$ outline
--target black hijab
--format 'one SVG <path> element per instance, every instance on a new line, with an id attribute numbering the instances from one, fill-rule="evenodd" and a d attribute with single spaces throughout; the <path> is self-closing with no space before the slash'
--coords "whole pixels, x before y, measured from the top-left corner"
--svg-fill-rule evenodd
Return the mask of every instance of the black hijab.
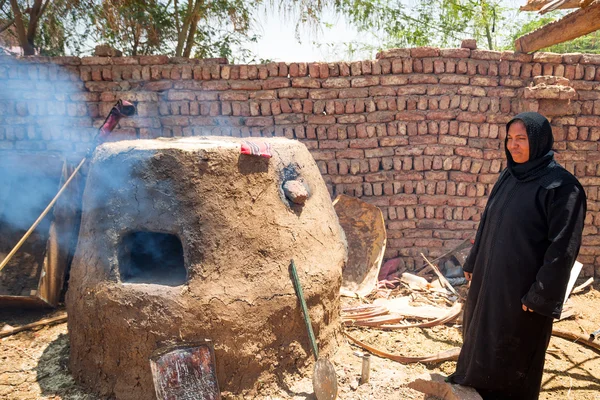
<path id="1" fill-rule="evenodd" d="M 542 115 L 536 112 L 525 112 L 517 115 L 506 125 L 507 136 L 505 140 L 505 151 L 508 163 L 508 172 L 520 181 L 527 181 L 535 179 L 547 173 L 549 168 L 555 167 L 554 155 L 552 148 L 554 139 L 549 121 Z M 519 120 L 525 125 L 529 143 L 529 160 L 524 163 L 516 163 L 512 157 L 506 146 L 508 138 L 508 132 L 510 125 Z"/>

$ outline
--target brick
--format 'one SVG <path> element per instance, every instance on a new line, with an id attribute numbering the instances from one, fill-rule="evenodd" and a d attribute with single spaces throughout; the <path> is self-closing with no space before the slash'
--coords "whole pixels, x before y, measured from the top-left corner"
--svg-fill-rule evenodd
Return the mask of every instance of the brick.
<path id="1" fill-rule="evenodd" d="M 159 65 L 166 64 L 169 62 L 169 58 L 167 56 L 161 55 L 151 55 L 147 56 L 139 56 L 139 64 L 142 65 Z"/>
<path id="2" fill-rule="evenodd" d="M 394 120 L 395 118 L 396 113 L 393 111 L 376 111 L 368 114 L 367 115 L 367 121 L 370 122 L 390 122 Z"/>
<path id="3" fill-rule="evenodd" d="M 498 78 L 496 77 L 491 77 L 475 76 L 470 79 L 471 86 L 472 85 L 477 86 L 498 86 Z"/>
<path id="4" fill-rule="evenodd" d="M 399 146 L 403 146 L 408 145 L 408 138 L 404 136 L 396 136 L 394 137 L 384 137 L 379 139 L 379 145 L 383 147 L 387 147 L 390 146 L 394 147 Z"/>
<path id="5" fill-rule="evenodd" d="M 600 65 L 600 54 L 582 54 L 580 60 L 578 61 L 582 64 L 591 64 Z"/>
<path id="6" fill-rule="evenodd" d="M 458 114 L 456 118 L 458 121 L 462 121 L 476 123 L 480 124 L 485 122 L 486 120 L 486 115 L 481 113 L 474 113 L 462 112 Z"/>
<path id="7" fill-rule="evenodd" d="M 353 88 L 349 89 L 341 89 L 339 92 L 339 98 L 364 98 L 368 97 L 369 93 L 367 88 Z"/>
<path id="8" fill-rule="evenodd" d="M 562 63 L 562 55 L 560 54 L 544 52 L 535 52 L 537 53 L 533 53 L 533 61 L 535 62 L 546 63 L 553 63 L 558 64 Z"/>
<path id="9" fill-rule="evenodd" d="M 440 54 L 442 57 L 449 58 L 469 58 L 471 53 L 471 50 L 467 48 L 459 48 L 457 49 L 440 49 Z"/>
<path id="10" fill-rule="evenodd" d="M 307 98 L 308 96 L 308 90 L 306 89 L 294 88 L 286 88 L 284 89 L 280 89 L 278 92 L 280 98 L 285 98 L 298 99 Z"/>
<path id="11" fill-rule="evenodd" d="M 600 127 L 600 116 L 585 116 L 581 117 L 581 116 L 576 118 L 576 125 L 579 126 Z"/>
<path id="12" fill-rule="evenodd" d="M 394 88 L 377 86 L 378 87 L 373 87 L 369 88 L 369 95 L 372 96 L 388 96 L 392 97 L 396 95 L 396 91 Z"/>
<path id="13" fill-rule="evenodd" d="M 437 84 L 439 80 L 436 76 L 431 75 L 419 74 L 413 74 L 409 76 L 409 83 L 412 84 Z"/>
<path id="14" fill-rule="evenodd" d="M 376 55 L 376 59 L 397 58 L 406 58 L 411 56 L 411 49 L 407 48 L 398 48 L 394 49 L 390 49 L 378 52 Z"/>
<path id="15" fill-rule="evenodd" d="M 229 82 L 224 80 L 214 80 L 210 81 L 202 82 L 202 89 L 208 91 L 221 91 L 228 90 L 230 87 Z"/>
<path id="16" fill-rule="evenodd" d="M 272 116 L 259 116 L 261 117 L 255 116 L 257 117 L 249 117 L 245 119 L 245 125 L 251 127 L 263 127 L 270 126 L 274 124 L 274 120 Z"/>
<path id="17" fill-rule="evenodd" d="M 335 116 L 331 115 L 309 115 L 308 118 L 308 123 L 311 124 L 333 124 L 337 121 L 336 120 Z"/>
<path id="18" fill-rule="evenodd" d="M 474 59 L 483 60 L 499 60 L 503 57 L 501 57 L 502 53 L 500 51 L 480 50 L 471 50 L 470 54 L 470 58 Z"/>
<path id="19" fill-rule="evenodd" d="M 467 76 L 455 75 L 445 75 L 440 77 L 439 83 L 441 84 L 454 85 L 468 85 L 471 79 Z"/>
<path id="20" fill-rule="evenodd" d="M 350 86 L 350 82 L 348 79 L 344 78 L 328 78 L 322 82 L 322 87 L 325 88 L 349 88 Z"/>
<path id="21" fill-rule="evenodd" d="M 230 88 L 234 90 L 262 90 L 262 83 L 257 81 L 247 81 L 240 80 L 236 81 L 230 81 Z"/>
<path id="22" fill-rule="evenodd" d="M 408 82 L 408 77 L 406 76 L 390 75 L 386 76 L 381 76 L 381 85 L 389 86 L 390 85 L 406 85 Z"/>
<path id="23" fill-rule="evenodd" d="M 410 48 L 410 53 L 411 57 L 415 58 L 434 57 L 439 57 L 440 55 L 440 50 L 439 48 L 429 47 L 419 47 L 415 48 Z"/>
<path id="24" fill-rule="evenodd" d="M 286 88 L 290 87 L 290 80 L 289 78 L 281 77 L 275 77 L 273 78 L 269 78 L 264 81 L 262 85 L 263 89 L 279 89 Z"/>
<path id="25" fill-rule="evenodd" d="M 296 78 L 292 79 L 292 87 L 297 88 L 310 88 L 317 89 L 321 87 L 319 80 L 313 78 L 307 77 L 303 77 L 301 78 Z"/>
<path id="26" fill-rule="evenodd" d="M 337 117 L 337 122 L 341 124 L 357 124 L 366 122 L 366 118 L 364 115 L 360 114 L 352 114 L 348 115 L 344 115 Z"/>
<path id="27" fill-rule="evenodd" d="M 367 76 L 363 77 L 353 78 L 351 81 L 351 86 L 357 88 L 361 88 L 371 86 L 375 86 L 379 84 L 379 76 Z"/>

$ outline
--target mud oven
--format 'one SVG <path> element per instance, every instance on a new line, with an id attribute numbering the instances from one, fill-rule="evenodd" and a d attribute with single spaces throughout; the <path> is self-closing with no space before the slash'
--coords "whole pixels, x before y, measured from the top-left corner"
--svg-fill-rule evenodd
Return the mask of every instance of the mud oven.
<path id="1" fill-rule="evenodd" d="M 255 393 L 261 382 L 281 383 L 311 362 L 310 345 L 288 269 L 291 258 L 296 262 L 320 348 L 326 353 L 336 346 L 339 335 L 339 292 L 342 268 L 347 254 L 346 243 L 324 182 L 312 157 L 303 144 L 282 138 L 256 139 L 271 146 L 272 159 L 240 154 L 240 140 L 221 138 L 181 138 L 116 142 L 103 145 L 97 149 L 91 164 L 84 194 L 82 224 L 67 295 L 71 349 L 70 369 L 77 380 L 101 395 L 121 399 L 144 399 L 155 398 L 149 361 L 152 352 L 165 345 L 211 339 L 215 347 L 217 377 L 221 390 L 236 397 Z M 288 200 L 283 188 L 287 181 L 301 182 L 310 195 L 303 205 Z"/>

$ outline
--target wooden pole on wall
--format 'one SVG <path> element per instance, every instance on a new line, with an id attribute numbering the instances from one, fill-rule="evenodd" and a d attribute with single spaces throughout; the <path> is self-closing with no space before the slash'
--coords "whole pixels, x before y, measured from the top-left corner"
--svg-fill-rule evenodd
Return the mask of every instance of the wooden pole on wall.
<path id="1" fill-rule="evenodd" d="M 515 42 L 515 49 L 519 52 L 529 53 L 557 44 L 565 42 L 593 32 L 600 29 L 600 0 L 596 0 L 587 7 L 573 12 L 558 20 L 548 24 L 528 34 L 518 38 Z"/>

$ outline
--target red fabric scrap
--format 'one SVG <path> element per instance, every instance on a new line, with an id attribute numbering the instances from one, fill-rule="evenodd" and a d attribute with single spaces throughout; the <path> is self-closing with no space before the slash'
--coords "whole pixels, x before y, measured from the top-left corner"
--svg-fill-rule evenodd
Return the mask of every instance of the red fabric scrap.
<path id="1" fill-rule="evenodd" d="M 259 142 L 243 141 L 241 145 L 241 154 L 250 155 L 260 156 L 266 158 L 272 158 L 271 148 L 271 144 L 264 142 Z"/>

